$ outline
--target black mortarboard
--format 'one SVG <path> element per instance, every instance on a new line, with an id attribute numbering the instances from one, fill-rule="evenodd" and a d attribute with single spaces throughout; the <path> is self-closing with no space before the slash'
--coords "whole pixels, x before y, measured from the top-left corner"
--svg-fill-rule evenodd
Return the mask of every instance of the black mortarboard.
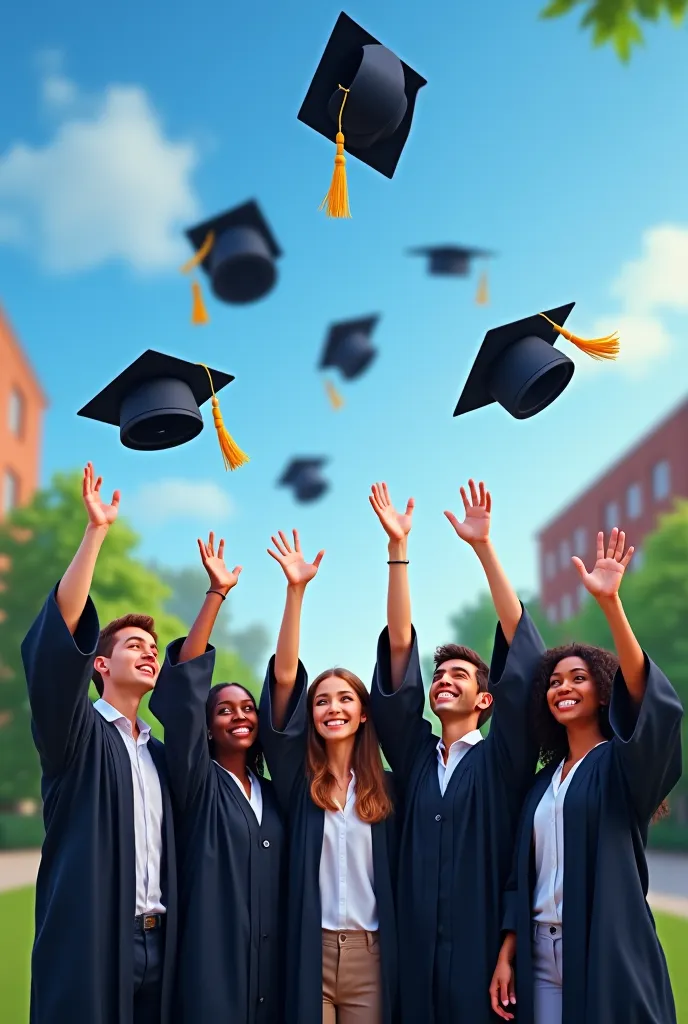
<path id="1" fill-rule="evenodd" d="M 293 488 L 296 500 L 301 503 L 308 503 L 316 500 L 329 490 L 329 484 L 322 475 L 321 468 L 329 461 L 323 457 L 294 458 L 289 464 L 278 482 L 278 486 L 289 486 Z"/>
<path id="2" fill-rule="evenodd" d="M 472 247 L 467 247 L 451 245 L 443 246 L 419 247 L 408 250 L 410 254 L 430 257 L 428 269 L 429 274 L 436 276 L 446 275 L 457 276 L 467 276 L 470 271 L 471 260 L 475 258 L 485 258 L 493 256 L 492 252 Z"/>
<path id="3" fill-rule="evenodd" d="M 332 197 L 338 186 L 334 178 L 329 199 L 328 213 L 333 216 L 349 216 L 344 167 L 343 146 L 352 155 L 388 178 L 392 178 L 409 134 L 418 91 L 428 82 L 342 11 L 333 30 L 298 115 L 300 121 L 338 145 L 335 173 L 339 167 L 342 177 L 339 197 Z"/>
<path id="4" fill-rule="evenodd" d="M 579 338 L 562 327 L 576 303 L 571 303 L 491 330 L 486 334 L 454 412 L 457 416 L 497 402 L 517 420 L 530 418 L 543 410 L 560 396 L 574 374 L 574 363 L 566 354 L 553 347 L 559 334 L 595 359 L 615 359 L 619 349 L 617 335 L 588 340 Z"/>
<path id="5" fill-rule="evenodd" d="M 369 366 L 377 354 L 377 350 L 372 346 L 370 338 L 380 318 L 379 313 L 368 317 L 336 323 L 330 327 L 319 365 L 319 369 L 338 368 L 346 379 L 352 380 L 361 375 Z"/>
<path id="6" fill-rule="evenodd" d="M 235 379 L 232 375 L 149 349 L 140 356 L 79 411 L 77 415 L 120 427 L 121 444 L 131 449 L 157 451 L 179 446 L 195 438 L 203 430 L 203 420 L 199 407 L 212 398 L 213 415 L 226 465 L 233 469 L 247 461 L 247 457 L 236 446 L 224 428 L 216 393 Z"/>
<path id="7" fill-rule="evenodd" d="M 210 278 L 213 292 L 220 301 L 232 304 L 247 304 L 263 297 L 273 288 L 277 275 L 275 261 L 282 253 L 269 226 L 256 202 L 252 200 L 187 230 L 186 234 L 197 253 L 180 269 L 186 274 L 200 264 Z M 195 285 L 192 323 L 206 323 L 208 318 L 202 303 L 199 287 Z"/>

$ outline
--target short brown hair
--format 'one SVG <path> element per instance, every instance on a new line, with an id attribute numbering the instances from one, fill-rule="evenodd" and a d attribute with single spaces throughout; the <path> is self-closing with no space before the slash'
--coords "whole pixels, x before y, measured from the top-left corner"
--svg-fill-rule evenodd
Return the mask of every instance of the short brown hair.
<path id="1" fill-rule="evenodd" d="M 153 617 L 144 614 L 130 613 L 109 622 L 100 632 L 95 657 L 111 657 L 116 641 L 116 636 L 119 631 L 129 627 L 138 628 L 150 634 L 157 645 L 158 640 Z M 103 697 L 104 683 L 100 674 L 94 668 L 92 678 L 99 696 Z"/>
<path id="2" fill-rule="evenodd" d="M 438 669 L 440 665 L 449 660 L 461 660 L 472 664 L 476 669 L 478 692 L 488 692 L 489 667 L 475 651 L 463 645 L 449 643 L 437 647 L 434 653 L 434 672 Z M 492 714 L 493 708 L 492 704 L 487 708 L 481 711 L 478 721 L 478 728 L 488 721 Z"/>

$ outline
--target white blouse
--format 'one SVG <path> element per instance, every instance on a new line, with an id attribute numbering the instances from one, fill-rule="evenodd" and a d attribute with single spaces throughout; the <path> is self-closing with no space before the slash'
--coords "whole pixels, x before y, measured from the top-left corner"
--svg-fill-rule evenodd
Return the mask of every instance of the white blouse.
<path id="1" fill-rule="evenodd" d="M 247 772 L 251 785 L 251 797 L 247 797 L 245 789 L 240 779 L 234 773 L 230 772 L 217 762 L 214 762 L 233 779 L 243 796 L 249 803 L 260 826 L 262 822 L 262 813 L 263 807 L 262 792 L 258 778 L 247 768 Z"/>
<path id="2" fill-rule="evenodd" d="M 361 821 L 356 812 L 355 803 L 355 776 L 353 771 L 344 808 L 338 811 L 325 811 L 324 832 L 320 864 L 319 877 L 323 929 L 334 931 L 351 930 L 378 931 L 378 915 L 374 884 L 372 839 L 371 826 Z"/>
<path id="3" fill-rule="evenodd" d="M 564 761 L 559 764 L 545 793 L 541 799 L 535 812 L 533 826 L 535 849 L 536 880 L 534 889 L 532 918 L 536 922 L 557 925 L 562 923 L 564 873 L 564 803 L 566 794 L 574 774 L 587 754 L 572 766 L 563 783 L 561 779 Z"/>

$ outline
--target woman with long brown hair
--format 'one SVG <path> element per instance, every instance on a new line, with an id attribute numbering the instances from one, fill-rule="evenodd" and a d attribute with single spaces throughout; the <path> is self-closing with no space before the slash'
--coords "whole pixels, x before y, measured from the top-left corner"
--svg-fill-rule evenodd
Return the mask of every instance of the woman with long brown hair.
<path id="1" fill-rule="evenodd" d="M 504 941 L 490 989 L 493 1011 L 504 1020 L 512 1020 L 516 1008 L 518 1024 L 671 1024 L 677 1020 L 667 967 L 647 901 L 648 875 L 645 853 L 649 824 L 681 775 L 681 702 L 667 678 L 640 647 L 617 594 L 634 549 L 625 550 L 625 534 L 614 528 L 605 554 L 603 533 L 598 534 L 596 564 L 590 574 L 578 557 L 573 559 L 584 587 L 597 601 L 607 621 L 617 653 L 574 643 L 545 652 L 535 686 L 534 725 L 542 766 L 524 803 L 512 874 L 505 897 Z"/>
<path id="2" fill-rule="evenodd" d="M 395 1020 L 397 979 L 394 863 L 396 843 L 391 777 L 384 769 L 371 716 L 369 693 L 357 675 L 341 667 L 322 671 L 309 686 L 306 671 L 299 658 L 300 620 L 305 588 L 317 573 L 324 551 L 308 564 L 302 555 L 298 532 L 294 530 L 293 547 L 281 531 L 268 552 L 282 567 L 287 580 L 286 601 L 276 652 L 269 664 L 261 700 L 260 733 L 268 768 L 287 820 L 290 847 L 287 925 L 285 1024 L 391 1024 Z"/>

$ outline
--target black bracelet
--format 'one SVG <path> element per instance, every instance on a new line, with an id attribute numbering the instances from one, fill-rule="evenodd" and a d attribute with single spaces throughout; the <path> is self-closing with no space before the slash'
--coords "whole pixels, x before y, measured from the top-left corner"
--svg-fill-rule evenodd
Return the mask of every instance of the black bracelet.
<path id="1" fill-rule="evenodd" d="M 387 564 L 389 565 L 396 564 L 405 564 L 405 565 L 409 564 L 409 560 L 388 560 Z"/>
<path id="2" fill-rule="evenodd" d="M 206 595 L 212 594 L 216 594 L 221 597 L 221 598 L 224 602 L 226 595 L 219 591 L 211 589 L 210 588 L 207 592 L 206 590 Z"/>

